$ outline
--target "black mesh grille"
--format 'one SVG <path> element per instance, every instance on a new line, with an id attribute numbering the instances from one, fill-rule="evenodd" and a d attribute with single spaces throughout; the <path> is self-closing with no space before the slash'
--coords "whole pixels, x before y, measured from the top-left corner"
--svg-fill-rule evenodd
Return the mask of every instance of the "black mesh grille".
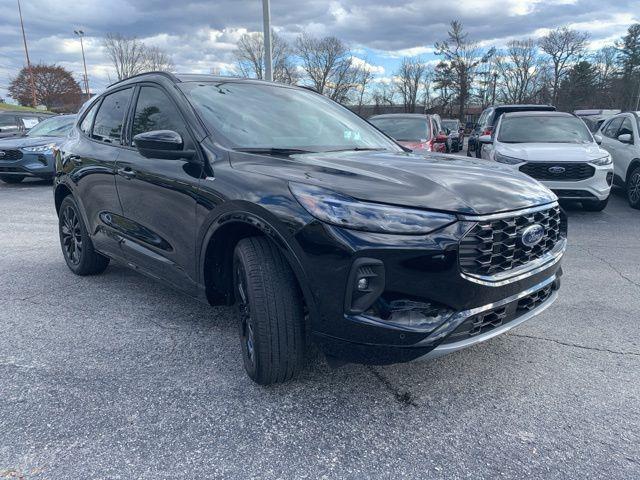
<path id="1" fill-rule="evenodd" d="M 23 153 L 19 150 L 0 150 L 0 152 L 4 153 L 4 155 L 0 154 L 0 161 L 5 160 L 19 160 L 23 158 Z"/>
<path id="2" fill-rule="evenodd" d="M 597 199 L 592 193 L 582 190 L 564 189 L 561 190 L 552 190 L 559 198 L 567 198 L 565 199 L 574 198 Z"/>
<path id="3" fill-rule="evenodd" d="M 564 162 L 560 163 L 544 162 L 536 162 L 534 163 L 526 163 L 520 167 L 520 171 L 536 179 L 541 180 L 577 181 L 586 179 L 592 177 L 595 172 L 595 168 L 591 165 L 587 163 L 574 163 Z"/>
<path id="4" fill-rule="evenodd" d="M 443 342 L 444 344 L 458 342 L 490 331 L 497 327 L 507 324 L 539 306 L 550 297 L 553 291 L 553 283 L 521 299 L 500 307 L 486 311 L 470 317 L 458 326 Z"/>
<path id="5" fill-rule="evenodd" d="M 526 264 L 541 257 L 552 250 L 561 237 L 560 214 L 560 207 L 553 207 L 546 210 L 495 220 L 479 222 L 461 239 L 459 253 L 459 261 L 461 270 L 465 273 L 484 276 L 494 275 Z M 544 235 L 541 241 L 532 247 L 525 246 L 520 239 L 525 228 L 538 223 L 544 228 Z"/>

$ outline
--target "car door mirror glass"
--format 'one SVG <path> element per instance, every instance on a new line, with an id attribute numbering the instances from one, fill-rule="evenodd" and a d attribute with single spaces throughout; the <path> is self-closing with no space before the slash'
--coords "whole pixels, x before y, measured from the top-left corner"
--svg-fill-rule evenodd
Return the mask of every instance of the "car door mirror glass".
<path id="1" fill-rule="evenodd" d="M 595 141 L 598 145 L 602 144 L 602 142 L 603 140 L 601 135 L 594 135 L 594 139 Z"/>

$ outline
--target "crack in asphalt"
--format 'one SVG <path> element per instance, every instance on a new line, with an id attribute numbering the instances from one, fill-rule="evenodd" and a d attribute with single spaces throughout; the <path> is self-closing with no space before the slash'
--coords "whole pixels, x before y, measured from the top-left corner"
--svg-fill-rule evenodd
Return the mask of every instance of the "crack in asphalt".
<path id="1" fill-rule="evenodd" d="M 373 374 L 390 393 L 394 396 L 395 400 L 399 403 L 404 407 L 410 406 L 414 407 L 418 407 L 418 405 L 409 391 L 402 392 L 397 388 L 387 379 L 379 372 L 372 366 L 366 366 Z"/>
<path id="2" fill-rule="evenodd" d="M 640 353 L 634 352 L 630 352 L 620 351 L 603 348 L 595 347 L 591 347 L 574 343 L 569 342 L 565 342 L 558 340 L 550 338 L 531 335 L 512 333 L 508 333 L 505 335 L 516 337 L 527 338 L 541 340 L 555 343 L 560 345 L 572 347 L 587 350 L 626 356 L 635 356 L 640 357 Z"/>
<path id="3" fill-rule="evenodd" d="M 610 262 L 606 259 L 595 254 L 587 248 L 582 246 L 575 246 L 581 249 L 590 256 L 600 261 L 608 266 L 615 272 L 623 279 L 629 283 L 635 286 L 640 288 L 640 284 L 623 273 L 616 267 Z"/>

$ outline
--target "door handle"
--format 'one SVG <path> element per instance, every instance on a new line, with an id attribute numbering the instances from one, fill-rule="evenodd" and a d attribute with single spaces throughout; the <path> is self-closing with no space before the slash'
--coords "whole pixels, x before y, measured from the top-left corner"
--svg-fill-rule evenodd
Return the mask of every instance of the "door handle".
<path id="1" fill-rule="evenodd" d="M 136 176 L 136 172 L 134 170 L 129 167 L 125 167 L 117 170 L 117 174 L 127 179 L 132 179 Z"/>

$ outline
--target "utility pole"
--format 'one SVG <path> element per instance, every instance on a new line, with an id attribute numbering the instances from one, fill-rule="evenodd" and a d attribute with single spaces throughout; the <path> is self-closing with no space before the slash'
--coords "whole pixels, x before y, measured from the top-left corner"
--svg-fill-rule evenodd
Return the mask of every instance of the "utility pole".
<path id="1" fill-rule="evenodd" d="M 83 44 L 83 38 L 84 34 L 83 30 L 74 30 L 74 34 L 80 38 L 81 48 L 83 61 L 84 71 L 84 81 L 85 93 L 88 100 L 90 95 L 89 91 L 89 87 L 87 71 L 85 55 Z"/>
<path id="2" fill-rule="evenodd" d="M 37 107 L 37 100 L 34 79 L 31 65 L 28 51 L 26 38 L 23 21 L 21 10 L 20 0 L 17 0 L 19 12 L 20 21 L 22 33 L 25 52 L 30 81 L 31 92 L 32 94 L 33 107 Z"/>
<path id="3" fill-rule="evenodd" d="M 271 30 L 270 23 L 270 0 L 263 0 L 263 18 L 264 40 L 264 51 L 265 73 L 265 80 L 269 81 L 273 81 L 272 60 Z"/>

